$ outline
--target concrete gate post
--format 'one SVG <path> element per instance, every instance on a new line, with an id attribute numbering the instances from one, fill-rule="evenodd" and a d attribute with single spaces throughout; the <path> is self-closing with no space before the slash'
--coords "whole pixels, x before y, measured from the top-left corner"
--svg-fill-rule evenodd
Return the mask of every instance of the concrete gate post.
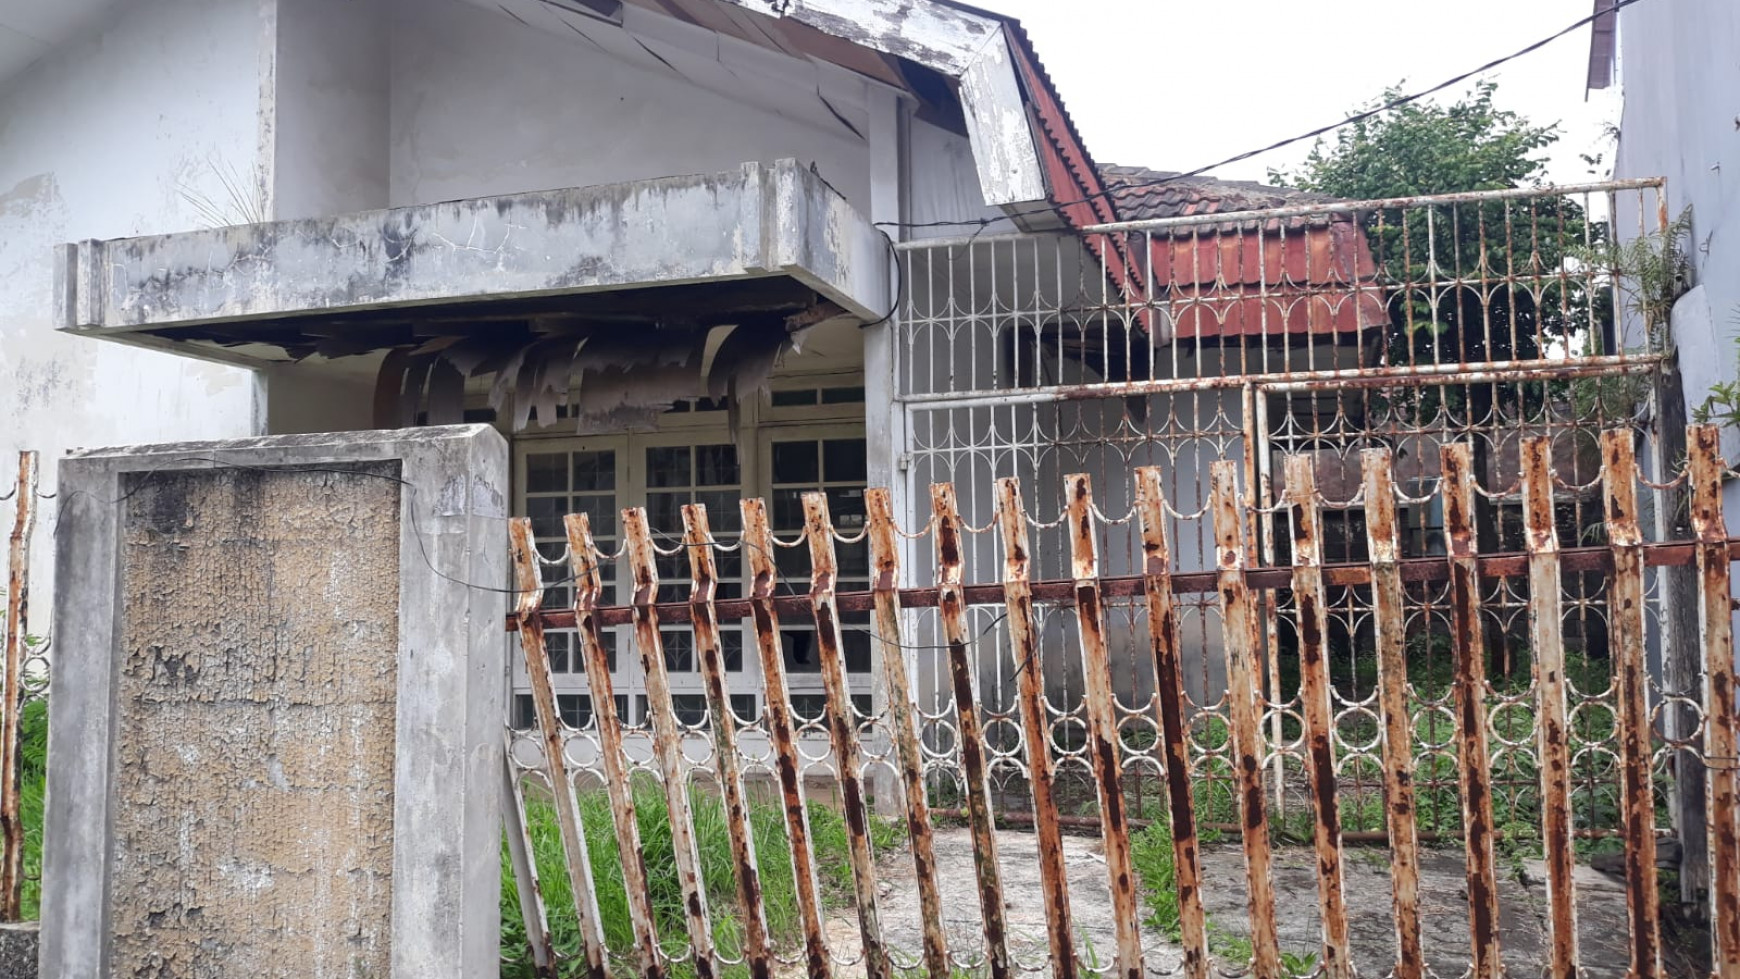
<path id="1" fill-rule="evenodd" d="M 55 979 L 276 976 L 417 979 L 477 979 L 498 972 L 501 735 L 504 713 L 508 455 L 503 437 L 485 425 L 105 449 L 76 454 L 61 464 L 47 827 L 43 874 L 41 975 Z"/>

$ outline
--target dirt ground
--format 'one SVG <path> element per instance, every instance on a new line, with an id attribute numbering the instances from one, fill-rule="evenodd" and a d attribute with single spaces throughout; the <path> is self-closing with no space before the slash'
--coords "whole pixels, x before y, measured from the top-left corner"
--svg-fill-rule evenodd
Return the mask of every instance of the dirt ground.
<path id="1" fill-rule="evenodd" d="M 1392 970 L 1395 946 L 1387 851 L 1380 847 L 1349 847 L 1345 878 L 1356 969 L 1365 976 L 1383 976 Z M 1467 910 L 1461 850 L 1442 847 L 1422 852 L 1422 922 L 1426 955 L 1437 975 L 1456 976 L 1468 968 Z M 1046 917 L 1041 895 L 1035 839 L 1031 833 L 1005 830 L 997 838 L 1014 957 L 1024 971 L 1047 971 Z M 1594 979 L 1620 979 L 1625 973 L 1627 920 L 1622 882 L 1587 867 L 1577 867 L 1579 942 L 1584 976 Z M 1108 967 L 1116 944 L 1101 840 L 1073 835 L 1064 844 L 1079 949 L 1087 960 Z M 1500 887 L 1501 940 L 1504 960 L 1512 977 L 1541 976 L 1547 939 L 1544 867 L 1525 862 L 1520 880 L 1512 867 Z M 982 955 L 982 938 L 970 833 L 965 828 L 938 829 L 936 845 L 950 950 L 963 957 Z M 1279 930 L 1284 951 L 1314 953 L 1320 941 L 1314 861 L 1310 848 L 1286 847 L 1276 849 L 1275 874 Z M 917 964 L 921 947 L 920 907 L 909 852 L 884 855 L 879 867 L 880 914 L 899 964 Z M 1212 925 L 1230 935 L 1247 933 L 1245 877 L 1242 852 L 1236 844 L 1218 843 L 1203 847 L 1205 906 Z M 1150 930 L 1144 940 L 1146 966 L 1151 975 L 1178 974 L 1181 950 Z M 828 928 L 830 944 L 842 964 L 861 957 L 856 919 L 834 918 Z M 842 965 L 837 974 L 847 979 L 864 974 L 861 966 Z M 1223 969 L 1239 969 L 1244 963 L 1223 962 Z"/>

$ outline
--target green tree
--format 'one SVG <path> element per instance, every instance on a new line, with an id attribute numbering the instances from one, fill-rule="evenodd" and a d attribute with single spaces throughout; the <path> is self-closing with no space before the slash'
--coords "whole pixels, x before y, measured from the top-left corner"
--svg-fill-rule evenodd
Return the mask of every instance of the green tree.
<path id="1" fill-rule="evenodd" d="M 1590 225 L 1580 204 L 1568 196 L 1547 195 L 1516 201 L 1469 202 L 1366 212 L 1366 233 L 1388 284 L 1391 326 L 1384 352 L 1389 365 L 1537 359 L 1553 344 L 1577 337 L 1585 344 L 1594 321 L 1611 321 L 1605 296 L 1589 289 L 1586 277 L 1561 275 L 1567 257 L 1604 233 L 1604 225 Z M 1483 82 L 1454 103 L 1415 102 L 1386 110 L 1338 130 L 1332 142 L 1320 139 L 1297 172 L 1270 171 L 1274 180 L 1347 199 L 1364 200 L 1543 186 L 1545 173 L 1544 151 L 1559 139 L 1558 125 L 1538 125 L 1495 104 L 1496 83 Z M 1540 410 L 1549 392 L 1545 386 L 1453 385 L 1399 394 L 1428 416 L 1442 408 L 1485 419 L 1495 410 Z M 1387 105 L 1403 93 L 1391 87 L 1372 104 Z"/>
<path id="2" fill-rule="evenodd" d="M 1611 292 L 1578 264 L 1578 256 L 1605 240 L 1605 222 L 1590 222 L 1579 202 L 1569 195 L 1545 194 L 1504 200 L 1445 202 L 1362 212 L 1361 222 L 1381 274 L 1389 316 L 1385 340 L 1372 351 L 1388 366 L 1524 361 L 1576 353 L 1613 352 Z M 1384 109 L 1317 142 L 1299 169 L 1269 173 L 1278 182 L 1353 201 L 1539 187 L 1546 183 L 1544 152 L 1561 138 L 1557 124 L 1539 125 L 1495 103 L 1496 83 L 1482 82 L 1449 104 L 1421 101 Z M 1516 426 L 1581 413 L 1573 381 L 1472 382 L 1451 377 L 1440 382 L 1394 385 L 1380 395 L 1392 423 L 1420 432 L 1499 434 Z M 1492 505 L 1476 506 L 1481 549 L 1502 547 Z M 1474 437 L 1475 472 L 1484 480 L 1491 469 L 1492 437 Z M 1371 105 L 1388 105 L 1403 94 L 1391 87 Z"/>

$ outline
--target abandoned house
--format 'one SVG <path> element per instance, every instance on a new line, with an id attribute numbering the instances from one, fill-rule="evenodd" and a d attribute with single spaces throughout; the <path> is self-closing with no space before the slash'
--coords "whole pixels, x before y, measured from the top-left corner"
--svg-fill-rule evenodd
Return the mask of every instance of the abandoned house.
<path id="1" fill-rule="evenodd" d="M 1253 504 L 1275 499 L 1281 451 L 1313 451 L 1342 464 L 1341 499 L 1357 489 L 1357 450 L 1391 432 L 1403 475 L 1434 476 L 1438 442 L 1487 431 L 1483 479 L 1502 486 L 1524 431 L 1555 431 L 1551 408 L 1573 399 L 1538 382 L 1533 419 L 1497 418 L 1517 397 L 1467 394 L 1461 419 L 1384 393 L 1380 381 L 1564 355 L 1564 344 L 1509 339 L 1394 350 L 1395 261 L 1434 213 L 1447 222 L 1457 203 L 1425 204 L 1391 228 L 1315 194 L 1095 162 L 1022 28 L 1013 20 L 947 0 L 143 0 L 79 0 L 20 17 L 29 42 L 0 54 L 0 314 L 8 438 L 53 453 L 81 445 L 488 422 L 513 438 L 514 513 L 529 516 L 551 558 L 564 551 L 563 514 L 588 512 L 601 548 L 617 549 L 620 508 L 643 505 L 662 545 L 678 541 L 681 504 L 706 503 L 719 540 L 735 538 L 740 497 L 766 497 L 778 537 L 802 529 L 801 493 L 825 489 L 837 528 L 862 529 L 866 486 L 891 487 L 901 525 L 916 532 L 931 518 L 930 484 L 954 481 L 969 526 L 991 520 L 996 477 L 1022 476 L 1041 538 L 1056 531 L 1064 476 L 1086 471 L 1109 518 L 1129 511 L 1133 466 L 1166 466 L 1180 570 L 1214 567 L 1205 521 L 1209 461 L 1241 460 Z M 823 698 L 811 626 L 784 625 L 794 708 L 815 717 Z M 1185 626 L 1195 692 L 1210 696 L 1219 681 L 1215 617 L 1203 606 Z M 665 637 L 677 711 L 698 724 L 705 705 L 686 631 Z M 591 711 L 571 636 L 550 638 L 563 716 L 578 727 Z M 867 617 L 848 623 L 846 665 L 856 706 L 873 711 L 877 690 Z M 640 722 L 646 700 L 625 628 L 611 637 L 620 714 Z M 740 712 L 754 714 L 761 688 L 736 623 L 723 635 Z M 841 590 L 869 587 L 867 544 L 842 543 Z M 1539 230 L 1552 211 L 1520 198 L 1474 205 Z M 1105 574 L 1135 569 L 1140 541 L 1111 533 L 1102 544 Z M 1534 268 L 1522 288 L 1537 304 L 1594 301 L 1540 284 L 1563 270 Z M 661 558 L 661 599 L 687 595 L 688 564 L 678 550 Z M 1153 685 L 1123 640 L 1118 690 L 1138 699 Z M 1403 514 L 1418 551 L 1435 545 L 1435 502 Z M 742 551 L 721 555 L 722 598 L 742 593 Z M 1036 575 L 1067 576 L 1067 547 L 1040 547 Z M 1078 662 L 1046 670 L 1060 694 L 1080 685 Z M 1597 353 L 1621 359 L 1637 346 L 1608 330 Z M 1468 277 L 1440 260 L 1416 285 Z M 806 576 L 804 555 L 783 550 L 780 567 Z"/>

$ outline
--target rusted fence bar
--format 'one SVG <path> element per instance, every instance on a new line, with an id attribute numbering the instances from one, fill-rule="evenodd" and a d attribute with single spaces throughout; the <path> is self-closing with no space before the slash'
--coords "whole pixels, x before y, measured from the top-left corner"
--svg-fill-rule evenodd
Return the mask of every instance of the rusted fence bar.
<path id="1" fill-rule="evenodd" d="M 634 638 L 645 681 L 650 725 L 654 734 L 654 754 L 659 766 L 671 831 L 674 862 L 682 898 L 682 913 L 688 932 L 697 979 L 713 979 L 718 973 L 689 797 L 687 773 L 683 753 L 683 731 L 675 716 L 656 606 L 659 583 L 654 547 L 644 508 L 624 508 L 621 517 L 626 540 L 636 617 L 634 623 Z"/>
<path id="2" fill-rule="evenodd" d="M 1711 973 L 1720 979 L 1740 979 L 1740 823 L 1740 720 L 1737 716 L 1730 565 L 1722 498 L 1725 465 L 1720 456 L 1718 428 L 1704 424 L 1688 428 L 1692 528 L 1698 542 L 1697 561 L 1700 583 L 1699 605 L 1705 678 L 1704 760 L 1708 769 L 1707 790 L 1709 828 L 1711 924 L 1714 947 Z"/>
<path id="3" fill-rule="evenodd" d="M 1454 660 L 1454 694 L 1460 794 L 1463 818 L 1471 946 L 1471 979 L 1498 979 L 1502 972 L 1498 923 L 1498 897 L 1487 724 L 1485 662 L 1486 653 L 1476 557 L 1475 491 L 1471 449 L 1466 443 L 1441 446 L 1441 483 L 1450 571 L 1451 634 Z"/>
<path id="4" fill-rule="evenodd" d="M 1293 590 L 1298 631 L 1301 710 L 1305 728 L 1306 767 L 1314 810 L 1314 840 L 1317 862 L 1323 975 L 1331 979 L 1351 979 L 1352 969 L 1344 882 L 1340 817 L 1334 744 L 1333 697 L 1328 660 L 1328 616 L 1321 574 L 1322 520 L 1318 503 L 1313 462 L 1309 456 L 1291 456 L 1285 463 L 1285 494 L 1291 510 L 1293 533 L 1294 585 Z"/>
<path id="5" fill-rule="evenodd" d="M 989 783 L 989 761 L 983 735 L 962 594 L 963 558 L 960 519 L 952 485 L 941 483 L 932 485 L 932 505 L 936 523 L 937 581 L 941 596 L 939 605 L 955 702 L 965 795 L 972 833 L 978 889 L 987 954 L 992 979 L 1012 979 L 1013 966 L 1008 947 L 1008 932 Z"/>
<path id="6" fill-rule="evenodd" d="M 1568 979 L 1576 974 L 1578 957 L 1571 802 L 1571 757 L 1561 580 L 1555 512 L 1550 439 L 1532 436 L 1523 442 L 1521 454 L 1525 536 L 1529 557 L 1529 622 L 1538 710 L 1535 726 L 1541 784 L 1543 855 L 1546 863 L 1549 906 L 1549 975 Z"/>
<path id="7" fill-rule="evenodd" d="M 846 826 L 867 979 L 888 979 L 892 968 L 883 941 L 878 911 L 875 860 L 869 834 L 869 807 L 864 788 L 862 758 L 854 712 L 846 682 L 839 614 L 835 601 L 837 568 L 834 534 L 825 492 L 804 493 L 805 530 L 812 565 L 811 598 L 823 684 L 826 692 L 826 715 Z"/>
<path id="8" fill-rule="evenodd" d="M 1271 843 L 1267 822 L 1263 780 L 1263 740 L 1260 728 L 1261 707 L 1254 659 L 1261 625 L 1245 578 L 1247 565 L 1243 515 L 1237 482 L 1237 463 L 1223 460 L 1211 464 L 1213 522 L 1221 597 L 1231 733 L 1240 802 L 1241 839 L 1246 863 L 1254 974 L 1265 977 L 1280 975 L 1280 957 L 1271 862 Z"/>
<path id="9" fill-rule="evenodd" d="M 1113 908 L 1116 940 L 1116 972 L 1126 979 L 1142 979 L 1144 972 L 1135 872 L 1130 851 L 1130 830 L 1123 791 L 1117 706 L 1105 633 L 1104 609 L 1098 581 L 1099 567 L 1091 482 L 1086 474 L 1065 477 L 1072 573 L 1076 586 L 1076 611 L 1083 662 L 1088 746 L 1102 821 L 1104 825 L 1104 854 Z"/>
<path id="10" fill-rule="evenodd" d="M 649 879 L 639 833 L 637 813 L 623 740 L 621 718 L 617 715 L 609 658 L 595 614 L 602 591 L 601 559 L 591 533 L 589 514 L 572 514 L 565 517 L 565 529 L 569 543 L 571 572 L 574 580 L 578 640 L 586 675 L 600 749 L 599 757 L 621 863 L 625 895 L 641 974 L 651 979 L 664 975 L 666 970 L 661 956 Z"/>
<path id="11" fill-rule="evenodd" d="M 1607 537 L 1613 553 L 1613 570 L 1608 586 L 1610 645 L 1616 684 L 1622 783 L 1621 812 L 1624 830 L 1630 964 L 1628 974 L 1633 979 L 1655 979 L 1661 975 L 1660 908 L 1657 884 L 1655 825 L 1652 771 L 1654 756 L 1651 719 L 1647 698 L 1649 680 L 1645 658 L 1645 584 L 1641 548 L 1643 541 L 1638 519 L 1637 474 L 1633 432 L 1615 429 L 1602 435 L 1604 503 Z"/>
<path id="12" fill-rule="evenodd" d="M 716 595 L 718 580 L 713 541 L 705 505 L 691 504 L 682 508 L 692 585 L 691 594 L 696 649 L 708 703 L 716 772 L 722 796 L 732 854 L 743 935 L 743 955 L 752 979 L 770 979 L 772 967 L 772 953 L 763 903 L 761 879 L 737 743 L 735 715 L 730 705 L 726 669 L 716 615 L 711 607 Z"/>
<path id="13" fill-rule="evenodd" d="M 1384 733 L 1383 762 L 1386 814 L 1392 866 L 1391 879 L 1397 951 L 1395 979 L 1420 979 L 1424 973 L 1424 956 L 1421 942 L 1418 843 L 1414 788 L 1413 723 L 1409 713 L 1406 649 L 1406 608 L 1398 561 L 1400 551 L 1391 452 L 1387 449 L 1373 449 L 1362 452 L 1368 553 L 1372 567 L 1372 607 L 1378 659 L 1379 706 Z"/>
<path id="14" fill-rule="evenodd" d="M 1044 894 L 1052 975 L 1058 979 L 1075 979 L 1079 972 L 1074 951 L 1074 936 L 1060 820 L 1055 797 L 1055 767 L 1051 752 L 1052 735 L 1042 671 L 1043 664 L 1030 585 L 1030 550 L 1026 515 L 1018 480 L 1007 478 L 998 480 L 998 514 L 1004 549 L 1003 583 L 1028 763 L 1041 885 Z"/>
<path id="15" fill-rule="evenodd" d="M 920 903 L 925 965 L 931 979 L 949 979 L 951 974 L 928 798 L 924 781 L 924 763 L 918 736 L 918 723 L 909 683 L 899 600 L 899 541 L 890 492 L 885 489 L 872 489 L 865 492 L 873 575 L 872 585 L 875 596 L 875 639 L 880 655 L 891 737 L 897 757 Z"/>
<path id="16" fill-rule="evenodd" d="M 35 523 L 37 486 L 37 453 L 30 451 L 20 452 L 14 493 L 14 520 L 10 537 L 4 632 L 4 679 L 0 686 L 0 819 L 0 920 L 11 922 L 21 919 L 24 869 L 25 828 L 22 821 L 21 742 L 21 717 L 25 697 L 24 674 L 28 637 L 29 552 Z"/>
<path id="17" fill-rule="evenodd" d="M 762 499 L 740 500 L 746 562 L 751 580 L 750 595 L 757 649 L 764 682 L 766 729 L 774 751 L 777 778 L 780 786 L 793 868 L 794 885 L 804 939 L 808 979 L 830 979 L 833 967 L 825 938 L 822 903 L 804 792 L 802 765 L 790 703 L 778 616 L 773 600 L 779 579 L 774 553 L 775 545 Z"/>
<path id="18" fill-rule="evenodd" d="M 537 614 L 545 591 L 529 518 L 515 518 L 509 525 L 520 625 L 520 637 L 551 793 L 582 942 L 587 979 L 607 979 L 607 956 L 584 832 L 565 753 L 564 729 L 557 710 L 543 625 Z"/>
<path id="19" fill-rule="evenodd" d="M 1148 623 L 1155 670 L 1173 846 L 1181 941 L 1184 948 L 1183 971 L 1187 979 L 1207 979 L 1209 969 L 1206 920 L 1201 891 L 1202 878 L 1192 786 L 1178 615 L 1170 580 L 1171 562 L 1162 471 L 1155 466 L 1137 469 L 1137 496 L 1143 536 L 1143 566 L 1147 587 Z M 1004 500 L 1019 496 L 1014 480 L 1005 480 Z"/>

